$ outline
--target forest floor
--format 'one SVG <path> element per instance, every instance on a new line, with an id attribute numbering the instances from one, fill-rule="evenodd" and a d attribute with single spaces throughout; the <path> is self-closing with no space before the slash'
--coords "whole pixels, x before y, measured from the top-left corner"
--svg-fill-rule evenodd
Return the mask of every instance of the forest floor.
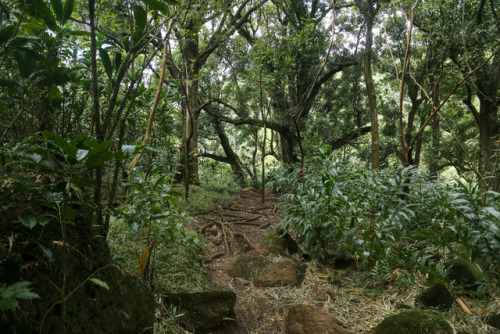
<path id="1" fill-rule="evenodd" d="M 276 225 L 280 220 L 279 197 L 266 192 L 264 205 L 261 204 L 260 192 L 248 188 L 240 190 L 239 200 L 229 204 L 221 205 L 210 213 L 196 216 L 201 230 L 205 236 L 207 264 L 206 277 L 214 289 L 235 291 L 237 298 L 234 319 L 211 333 L 285 333 L 285 321 L 289 307 L 295 304 L 304 304 L 316 306 L 337 318 L 350 333 L 371 333 L 376 325 L 393 312 L 415 309 L 415 296 L 424 289 L 426 277 L 418 272 L 409 285 L 401 284 L 408 273 L 398 270 L 386 276 L 387 284 L 381 289 L 379 280 L 367 277 L 355 264 L 346 267 L 333 263 L 307 262 L 307 272 L 304 281 L 300 287 L 289 286 L 270 288 L 254 287 L 251 282 L 230 276 L 228 272 L 236 258 L 248 250 L 248 242 L 258 247 L 275 229 Z M 456 330 L 465 330 L 471 333 L 493 333 L 482 321 L 492 303 L 464 296 L 462 298 L 471 309 L 473 314 L 467 314 L 456 304 L 445 315 Z"/>

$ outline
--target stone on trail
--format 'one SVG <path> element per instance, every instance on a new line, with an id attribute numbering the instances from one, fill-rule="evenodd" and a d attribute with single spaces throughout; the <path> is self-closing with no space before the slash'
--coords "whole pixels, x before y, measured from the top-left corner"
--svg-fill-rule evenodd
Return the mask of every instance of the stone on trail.
<path id="1" fill-rule="evenodd" d="M 374 334 L 452 334 L 453 330 L 446 320 L 439 313 L 431 311 L 407 311 L 392 315 L 384 319 L 374 330 Z"/>
<path id="2" fill-rule="evenodd" d="M 326 333 L 333 334 L 348 334 L 349 332 L 343 328 L 338 320 L 332 316 L 324 312 L 319 308 L 307 305 L 302 305 L 298 304 L 290 307 L 286 321 L 286 334 L 322 334 Z"/>
<path id="3" fill-rule="evenodd" d="M 163 301 L 165 305 L 177 307 L 183 315 L 179 317 L 179 322 L 191 331 L 198 332 L 203 332 L 222 323 L 224 318 L 232 316 L 234 307 L 236 302 L 236 294 L 231 291 L 205 291 L 207 292 L 185 293 L 169 293 L 163 295 Z"/>
<path id="4" fill-rule="evenodd" d="M 420 304 L 425 307 L 433 307 L 444 310 L 449 309 L 452 307 L 454 299 L 452 295 L 443 282 L 438 282 L 429 288 L 420 293 L 416 298 L 416 301 Z"/>
<path id="5" fill-rule="evenodd" d="M 229 274 L 234 277 L 243 278 L 253 282 L 255 287 L 275 287 L 292 285 L 295 286 L 300 286 L 305 276 L 305 271 L 307 266 L 303 264 L 299 261 L 291 258 L 284 250 L 279 247 L 274 245 L 269 245 L 241 255 L 236 259 L 229 271 Z"/>

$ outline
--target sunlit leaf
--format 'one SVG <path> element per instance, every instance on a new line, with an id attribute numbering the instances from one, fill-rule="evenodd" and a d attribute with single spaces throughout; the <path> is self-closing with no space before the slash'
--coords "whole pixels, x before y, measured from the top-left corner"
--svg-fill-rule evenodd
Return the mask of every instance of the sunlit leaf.
<path id="1" fill-rule="evenodd" d="M 105 282 L 100 279 L 96 278 L 91 278 L 90 281 L 99 286 L 107 290 L 109 290 L 109 285 Z"/>
<path id="2" fill-rule="evenodd" d="M 87 157 L 90 151 L 88 150 L 78 149 L 76 155 L 76 159 L 77 161 L 81 161 Z"/>

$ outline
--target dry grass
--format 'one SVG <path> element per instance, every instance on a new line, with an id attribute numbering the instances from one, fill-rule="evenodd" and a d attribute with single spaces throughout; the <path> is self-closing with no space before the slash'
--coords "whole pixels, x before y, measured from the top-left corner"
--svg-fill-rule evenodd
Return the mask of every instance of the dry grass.
<path id="1" fill-rule="evenodd" d="M 372 279 L 367 280 L 361 272 L 354 270 L 346 270 L 341 279 L 340 284 L 332 284 L 329 279 L 328 269 L 316 262 L 310 262 L 304 282 L 300 287 L 255 288 L 249 283 L 245 289 L 244 293 L 239 292 L 239 303 L 251 309 L 258 308 L 255 304 L 265 304 L 267 311 L 261 315 L 261 324 L 248 333 L 278 333 L 283 332 L 284 322 L 288 308 L 294 304 L 305 304 L 318 307 L 335 317 L 343 323 L 346 329 L 353 333 L 372 333 L 374 327 L 386 317 L 394 313 L 418 308 L 415 304 L 415 298 L 425 287 L 426 277 L 418 272 L 412 284 L 404 289 L 388 284 L 382 289 L 377 288 L 378 282 Z M 500 308 L 500 296 L 497 291 L 488 302 L 466 296 L 460 296 L 472 311 L 472 315 L 465 314 L 456 303 L 451 310 L 442 313 L 448 320 L 457 333 L 462 330 L 472 333 L 482 334 L 500 333 L 482 322 L 486 315 Z M 388 277 L 390 281 L 401 275 L 401 271 L 396 271 Z M 237 291 L 239 284 L 228 284 Z"/>

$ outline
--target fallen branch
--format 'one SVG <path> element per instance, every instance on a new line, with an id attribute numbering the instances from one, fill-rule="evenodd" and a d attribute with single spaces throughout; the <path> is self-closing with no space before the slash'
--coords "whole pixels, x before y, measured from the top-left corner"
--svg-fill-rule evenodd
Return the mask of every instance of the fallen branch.
<path id="1" fill-rule="evenodd" d="M 464 312 L 468 314 L 472 314 L 472 311 L 470 309 L 461 298 L 456 298 L 456 301 L 459 306 Z"/>
<path id="2" fill-rule="evenodd" d="M 222 236 L 223 234 L 224 243 L 227 256 L 230 252 L 230 250 L 228 242 L 227 233 L 226 235 L 224 224 L 218 221 L 213 222 L 217 224 L 221 227 Z"/>
<path id="3" fill-rule="evenodd" d="M 225 255 L 225 253 L 223 252 L 218 252 L 220 253 L 216 253 L 211 255 L 204 260 L 202 261 L 205 263 L 207 263 L 212 261 L 217 258 Z"/>
<path id="4" fill-rule="evenodd" d="M 235 232 L 234 235 L 243 239 L 252 250 L 256 250 L 257 248 L 256 246 L 252 244 L 250 240 L 248 239 L 244 233 L 239 232 Z"/>

